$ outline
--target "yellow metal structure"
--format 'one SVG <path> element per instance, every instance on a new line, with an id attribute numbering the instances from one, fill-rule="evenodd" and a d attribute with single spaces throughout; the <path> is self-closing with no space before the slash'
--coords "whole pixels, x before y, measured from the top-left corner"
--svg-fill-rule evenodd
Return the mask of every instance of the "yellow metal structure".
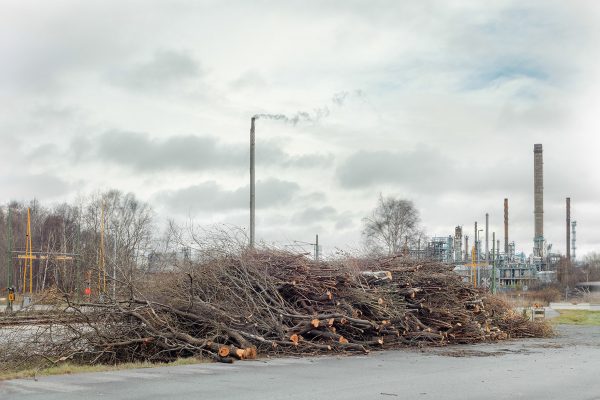
<path id="1" fill-rule="evenodd" d="M 32 253 L 31 223 L 30 207 L 27 211 L 26 243 L 26 247 L 25 256 L 19 258 L 24 258 L 23 279 L 23 293 L 27 293 L 27 285 L 29 282 L 29 293 L 31 294 L 33 291 L 33 286 L 32 271 L 33 259 L 36 258 Z"/>

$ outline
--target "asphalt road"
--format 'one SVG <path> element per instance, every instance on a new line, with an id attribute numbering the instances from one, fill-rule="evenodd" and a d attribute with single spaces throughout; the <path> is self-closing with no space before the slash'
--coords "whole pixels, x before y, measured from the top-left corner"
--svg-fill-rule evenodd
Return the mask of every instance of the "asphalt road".
<path id="1" fill-rule="evenodd" d="M 378 352 L 367 356 L 344 357 L 292 358 L 239 362 L 233 365 L 205 364 L 48 377 L 0 382 L 0 399 L 55 399 L 66 400 L 97 399 L 246 399 L 250 400 L 289 399 L 430 399 L 600 399 L 600 327 L 589 328 L 561 327 L 561 337 L 542 340 L 529 340 L 470 346 L 457 346 L 423 351 L 415 350 Z"/>

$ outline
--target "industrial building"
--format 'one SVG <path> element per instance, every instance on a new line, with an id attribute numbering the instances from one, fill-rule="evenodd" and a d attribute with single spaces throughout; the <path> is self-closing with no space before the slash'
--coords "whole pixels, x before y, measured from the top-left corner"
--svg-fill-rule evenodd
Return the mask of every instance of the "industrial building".
<path id="1" fill-rule="evenodd" d="M 431 259 L 453 265 L 457 273 L 475 286 L 488 288 L 494 291 L 498 290 L 525 289 L 535 284 L 551 283 L 556 280 L 557 268 L 563 256 L 552 251 L 552 245 L 547 242 L 544 236 L 544 220 L 543 151 L 542 144 L 534 144 L 534 225 L 532 253 L 528 256 L 524 253 L 516 253 L 515 241 L 509 241 L 509 198 L 504 198 L 504 242 L 501 248 L 500 240 L 493 231 L 490 245 L 489 215 L 486 214 L 485 227 L 480 229 L 475 221 L 471 237 L 464 231 L 462 226 L 456 226 L 453 235 L 432 238 L 426 243 L 408 251 L 409 257 L 417 259 Z M 576 221 L 570 220 L 570 198 L 566 198 L 566 260 L 575 261 L 576 238 Z"/>

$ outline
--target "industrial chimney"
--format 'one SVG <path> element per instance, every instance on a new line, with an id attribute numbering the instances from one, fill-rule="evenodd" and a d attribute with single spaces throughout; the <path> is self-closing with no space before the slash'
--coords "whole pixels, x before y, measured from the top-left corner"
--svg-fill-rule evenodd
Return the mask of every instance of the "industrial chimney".
<path id="1" fill-rule="evenodd" d="M 509 256 L 508 255 L 509 237 L 508 236 L 509 233 L 508 228 L 509 224 L 508 205 L 508 200 L 506 197 L 504 200 L 504 250 L 505 256 Z"/>
<path id="2" fill-rule="evenodd" d="M 534 144 L 534 214 L 535 224 L 534 247 L 534 256 L 541 257 L 543 252 L 543 243 L 544 239 L 543 228 L 543 155 L 542 144 Z"/>
<path id="3" fill-rule="evenodd" d="M 566 259 L 567 261 L 571 261 L 571 253 L 570 251 L 571 247 L 570 228 L 571 230 L 570 203 L 570 197 L 567 197 L 566 200 Z"/>
<path id="4" fill-rule="evenodd" d="M 255 242 L 255 121 L 256 117 L 251 117 L 250 140 L 250 230 L 250 248 L 254 248 Z"/>
<path id="5" fill-rule="evenodd" d="M 571 258 L 572 262 L 576 262 L 576 228 L 577 222 L 572 220 L 571 224 L 572 228 L 571 241 Z"/>

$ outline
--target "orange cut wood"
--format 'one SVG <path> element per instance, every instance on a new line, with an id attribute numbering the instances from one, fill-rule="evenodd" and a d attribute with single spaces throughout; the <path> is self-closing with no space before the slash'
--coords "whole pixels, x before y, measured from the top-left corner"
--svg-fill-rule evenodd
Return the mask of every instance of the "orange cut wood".
<path id="1" fill-rule="evenodd" d="M 290 341 L 294 343 L 294 345 L 297 345 L 299 341 L 299 336 L 296 334 L 292 334 L 290 337 Z"/>
<path id="2" fill-rule="evenodd" d="M 218 351 L 219 356 L 222 357 L 227 357 L 230 353 L 230 352 L 229 348 L 225 346 L 221 346 Z"/>
<path id="3" fill-rule="evenodd" d="M 311 324 L 314 328 L 318 328 L 320 324 L 320 323 L 319 319 L 313 319 L 311 320 Z"/>

